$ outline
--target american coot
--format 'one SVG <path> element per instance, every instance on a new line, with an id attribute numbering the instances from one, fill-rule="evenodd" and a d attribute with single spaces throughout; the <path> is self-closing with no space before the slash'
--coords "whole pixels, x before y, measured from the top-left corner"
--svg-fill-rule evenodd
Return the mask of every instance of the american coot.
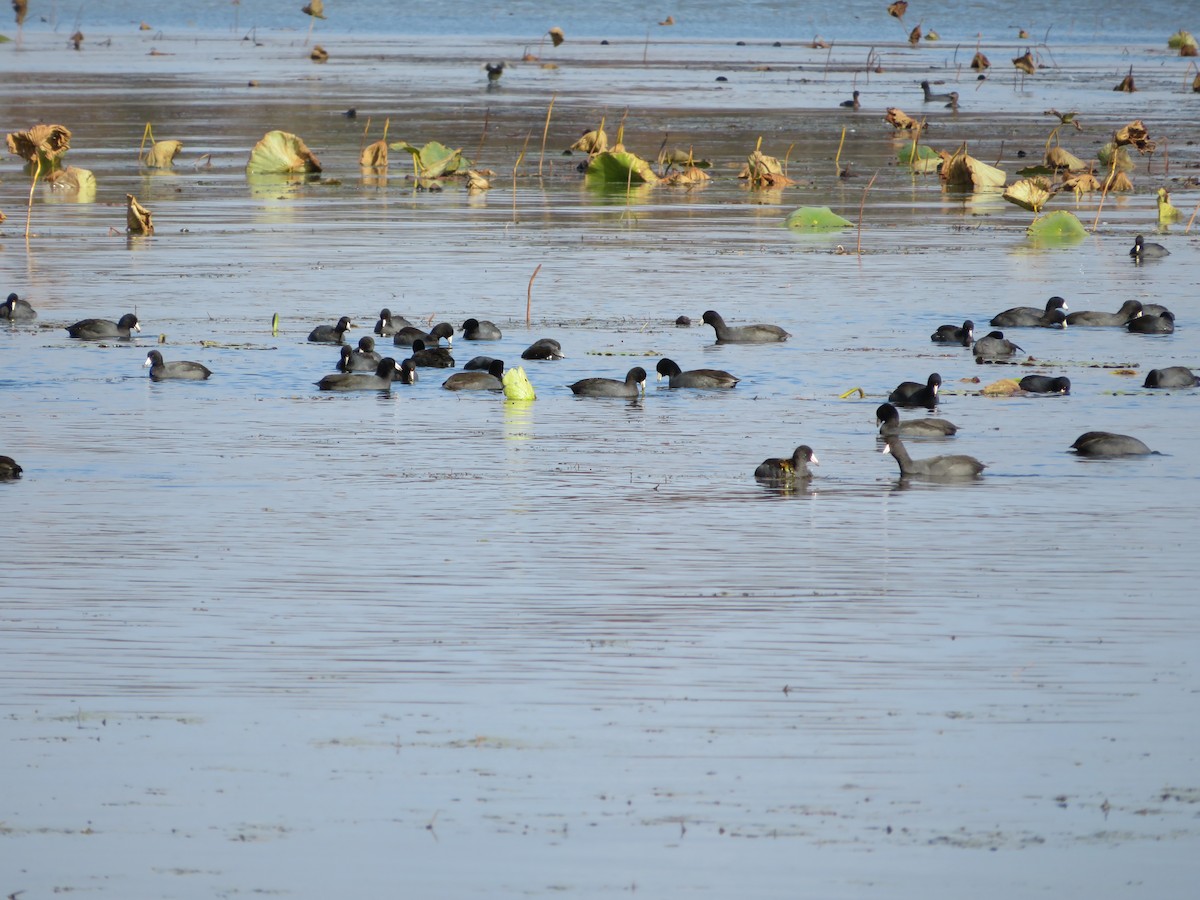
<path id="1" fill-rule="evenodd" d="M 615 379 L 598 377 L 586 378 L 569 385 L 572 392 L 579 396 L 595 397 L 636 398 L 644 388 L 647 376 L 646 372 L 641 366 L 630 369 L 623 381 Z"/>
<path id="2" fill-rule="evenodd" d="M 1049 299 L 1043 309 L 1031 307 L 1014 307 L 999 313 L 990 320 L 990 325 L 1005 327 L 1065 327 L 1067 304 L 1063 297 L 1055 296 Z"/>
<path id="3" fill-rule="evenodd" d="M 1004 338 L 1003 331 L 993 331 L 976 342 L 972 352 L 977 362 L 988 362 L 1008 359 L 1019 352 L 1024 353 L 1023 348 Z"/>
<path id="4" fill-rule="evenodd" d="M 325 325 L 319 326 L 311 331 L 308 337 L 308 342 L 316 342 L 342 344 L 345 339 L 345 332 L 354 326 L 349 317 L 342 316 L 334 326 Z"/>
<path id="5" fill-rule="evenodd" d="M 1127 330 L 1132 333 L 1147 334 L 1170 334 L 1174 332 L 1175 317 L 1170 311 L 1166 311 L 1159 315 L 1144 315 L 1130 320 L 1127 324 Z"/>
<path id="6" fill-rule="evenodd" d="M 1099 431 L 1094 431 L 1081 434 L 1070 447 L 1079 455 L 1091 457 L 1116 457 L 1136 455 L 1146 455 L 1154 453 L 1140 440 L 1131 436 Z"/>
<path id="7" fill-rule="evenodd" d="M 856 110 L 861 106 L 859 98 L 861 93 L 857 90 L 853 91 L 852 99 L 843 101 L 840 103 L 840 107 L 854 109 Z"/>
<path id="8" fill-rule="evenodd" d="M 932 92 L 929 80 L 925 80 L 921 82 L 924 98 L 924 102 L 943 102 L 952 101 L 957 98 L 956 92 L 946 93 L 936 93 Z"/>
<path id="9" fill-rule="evenodd" d="M 488 356 L 476 356 L 471 359 L 463 366 L 464 370 L 481 370 L 486 371 L 490 368 L 495 359 Z"/>
<path id="10" fill-rule="evenodd" d="M 1143 235 L 1139 235 L 1135 237 L 1134 245 L 1129 252 L 1130 257 L 1139 262 L 1144 259 L 1161 258 L 1169 255 L 1169 250 L 1161 244 L 1145 241 Z"/>
<path id="11" fill-rule="evenodd" d="M 489 341 L 500 340 L 503 336 L 500 328 L 490 321 L 481 321 L 474 318 L 469 318 L 462 323 L 463 340 L 482 341 Z"/>
<path id="12" fill-rule="evenodd" d="M 132 314 L 124 314 L 118 322 L 99 319 L 86 319 L 67 327 L 70 337 L 83 340 L 98 340 L 113 339 L 130 340 L 132 336 L 132 331 L 140 331 L 140 324 L 136 315 Z"/>
<path id="13" fill-rule="evenodd" d="M 699 369 L 684 371 L 672 360 L 664 358 L 656 365 L 657 381 L 667 376 L 670 388 L 721 389 L 729 389 L 735 387 L 739 380 L 726 371 L 713 369 Z"/>
<path id="14" fill-rule="evenodd" d="M 37 319 L 37 314 L 28 301 L 20 299 L 16 293 L 10 293 L 5 302 L 0 308 L 0 319 L 6 319 L 10 321 L 31 321 Z"/>
<path id="15" fill-rule="evenodd" d="M 347 345 L 342 345 L 340 352 L 340 357 L 337 367 L 340 372 L 374 372 L 382 358 L 380 354 L 374 350 L 374 339 L 369 336 L 365 336 L 359 340 L 357 348 L 352 349 Z"/>
<path id="16" fill-rule="evenodd" d="M 392 336 L 402 328 L 411 326 L 411 324 L 404 316 L 393 315 L 389 308 L 385 308 L 380 311 L 379 318 L 374 328 L 374 333 L 382 337 Z"/>
<path id="17" fill-rule="evenodd" d="M 388 357 L 381 360 L 374 374 L 339 373 L 326 376 L 316 383 L 320 390 L 331 391 L 386 390 L 390 388 L 398 370 L 394 358 Z"/>
<path id="18" fill-rule="evenodd" d="M 714 328 L 717 343 L 763 343 L 786 341 L 790 334 L 777 325 L 767 324 L 760 324 L 732 327 L 727 326 L 720 314 L 712 310 L 703 312 L 702 321 Z"/>
<path id="19" fill-rule="evenodd" d="M 504 371 L 504 364 L 502 360 L 493 360 L 488 372 L 474 371 L 466 371 L 453 374 L 443 382 L 442 387 L 448 390 L 457 391 L 499 391 L 503 389 L 502 379 Z"/>
<path id="20" fill-rule="evenodd" d="M 961 327 L 950 324 L 941 325 L 930 336 L 931 341 L 941 343 L 954 343 L 966 347 L 970 346 L 974 337 L 974 323 L 970 320 L 965 320 Z"/>
<path id="21" fill-rule="evenodd" d="M 1054 377 L 1039 375 L 1029 375 L 1022 378 L 1019 382 L 1019 386 L 1022 390 L 1033 393 L 1041 393 L 1070 394 L 1070 380 L 1066 377 Z"/>
<path id="22" fill-rule="evenodd" d="M 933 479 L 961 479 L 978 477 L 986 467 L 983 463 L 972 457 L 965 455 L 946 455 L 917 460 L 912 459 L 898 435 L 890 435 L 886 440 L 883 451 L 891 454 L 897 461 L 902 477 L 917 477 Z"/>
<path id="23" fill-rule="evenodd" d="M 1169 311 L 1168 308 L 1163 305 L 1155 303 L 1143 303 L 1142 308 L 1143 314 L 1149 316 L 1160 316 Z"/>
<path id="24" fill-rule="evenodd" d="M 1200 380 L 1189 368 L 1182 366 L 1174 366 L 1150 370 L 1144 382 L 1144 388 L 1179 388 L 1196 386 Z"/>
<path id="25" fill-rule="evenodd" d="M 754 473 L 755 479 L 762 482 L 789 483 L 812 478 L 812 474 L 809 469 L 809 464 L 819 465 L 819 461 L 811 447 L 802 444 L 796 448 L 790 458 L 768 458 L 757 467 Z"/>
<path id="26" fill-rule="evenodd" d="M 22 467 L 14 460 L 8 456 L 0 456 L 0 480 L 12 480 L 20 477 L 23 471 Z"/>
<path id="27" fill-rule="evenodd" d="M 156 350 L 151 350 L 148 354 L 144 363 L 144 367 L 149 369 L 149 376 L 153 381 L 172 380 L 204 380 L 210 377 L 212 373 L 209 369 L 200 363 L 182 360 L 166 363 L 161 353 Z"/>
<path id="28" fill-rule="evenodd" d="M 426 347 L 435 348 L 439 346 L 441 338 L 445 338 L 451 347 L 454 331 L 453 326 L 446 322 L 442 322 L 432 328 L 429 332 L 425 332 L 418 328 L 411 326 L 402 328 L 393 335 L 393 343 L 397 346 L 410 346 L 420 339 Z"/>
<path id="29" fill-rule="evenodd" d="M 952 436 L 958 431 L 957 426 L 947 420 L 938 418 L 926 418 L 901 421 L 898 410 L 890 402 L 879 406 L 876 411 L 876 421 L 881 436 L 901 435 L 919 437 L 943 437 Z"/>
<path id="30" fill-rule="evenodd" d="M 415 384 L 419 379 L 418 371 L 412 359 L 410 358 L 404 360 L 399 364 L 394 381 L 401 384 L 410 385 Z"/>
<path id="31" fill-rule="evenodd" d="M 447 348 L 434 347 L 427 348 L 423 339 L 417 339 L 412 343 L 410 359 L 416 367 L 435 368 L 455 368 L 456 362 Z"/>
<path id="32" fill-rule="evenodd" d="M 1070 313 L 1066 318 L 1067 325 L 1071 326 L 1094 327 L 1124 327 L 1131 320 L 1143 315 L 1143 306 L 1138 300 L 1126 300 L 1116 313 L 1087 310 Z"/>
<path id="33" fill-rule="evenodd" d="M 942 382 L 939 373 L 933 373 L 928 378 L 925 385 L 915 382 L 904 382 L 899 385 L 889 394 L 888 401 L 899 406 L 909 407 L 922 406 L 929 408 L 936 407 L 938 400 L 938 392 Z"/>
<path id="34" fill-rule="evenodd" d="M 527 360 L 556 360 L 565 358 L 559 342 L 553 339 L 545 338 L 536 341 L 521 353 L 521 358 Z"/>

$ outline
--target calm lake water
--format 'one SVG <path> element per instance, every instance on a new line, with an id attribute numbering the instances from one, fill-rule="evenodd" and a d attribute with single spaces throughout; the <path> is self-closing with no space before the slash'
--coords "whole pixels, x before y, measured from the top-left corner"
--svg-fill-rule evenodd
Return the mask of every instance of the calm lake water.
<path id="1" fill-rule="evenodd" d="M 367 19 L 367 4 L 346 0 L 315 31 L 331 62 L 309 62 L 305 19 L 282 26 L 258 4 L 191 3 L 195 19 L 129 2 L 82 7 L 83 50 L 64 49 L 65 7 L 0 48 L 0 103 L 6 132 L 55 121 L 74 131 L 68 161 L 96 173 L 97 202 L 77 204 L 37 187 L 30 240 L 23 238 L 29 182 L 15 156 L 0 158 L 0 295 L 14 290 L 40 310 L 36 324 L 0 329 L 0 449 L 26 469 L 0 492 L 10 522 L 0 578 L 0 891 L 31 899 L 69 890 L 110 897 L 284 895 L 885 897 L 961 896 L 1191 897 L 1199 810 L 1196 392 L 1143 390 L 1149 368 L 1200 364 L 1197 238 L 1184 227 L 1200 199 L 1193 72 L 1164 43 L 1184 21 L 1179 4 L 1152 5 L 1116 37 L 1088 21 L 1038 49 L 1048 68 L 1017 82 L 1007 61 L 1022 49 L 1007 14 L 984 46 L 995 67 L 982 83 L 967 70 L 978 26 L 933 46 L 880 45 L 883 73 L 863 71 L 870 44 L 904 37 L 880 4 L 844 7 L 859 18 L 798 23 L 776 49 L 761 15 L 737 16 L 740 48 L 704 6 L 676 8 L 677 27 L 644 40 L 646 9 L 612 5 L 602 33 L 571 3 L 549 23 L 529 4 L 511 4 L 513 28 Z M 971 152 L 1011 173 L 1041 156 L 1057 110 L 1078 109 L 1084 128 L 1059 137 L 1084 159 L 1128 120 L 1143 119 L 1161 150 L 1136 160 L 1132 195 L 1053 199 L 1095 231 L 1068 249 L 1037 249 L 1023 235 L 1031 215 L 993 195 L 952 193 L 897 166 L 884 106 L 930 117 L 929 144 Z M 445 369 L 383 394 L 322 395 L 312 383 L 333 370 L 337 348 L 307 343 L 308 331 L 348 314 L 368 334 L 381 306 L 428 323 L 486 316 L 505 330 L 499 343 L 453 342 L 458 365 L 481 353 L 514 363 L 536 337 L 559 338 L 567 359 L 524 364 L 539 396 L 529 405 L 441 390 Z M 977 367 L 966 350 L 931 344 L 930 331 L 1059 294 L 1075 309 L 1115 310 L 1127 298 L 1168 303 L 1179 319 L 1174 335 L 1138 337 L 1117 329 L 1006 329 L 1038 365 Z M 894 385 L 938 371 L 946 389 L 937 413 L 961 427 L 950 441 L 909 441 L 914 457 L 966 452 L 989 465 L 977 483 L 903 483 L 873 433 L 874 410 Z M 642 156 L 682 145 L 713 161 L 713 182 L 695 190 L 588 191 L 564 147 L 601 121 Z M 414 191 L 395 152 L 387 176 L 360 172 L 357 153 L 388 121 L 388 140 L 445 141 L 494 173 L 489 193 Z M 662 358 L 739 375 L 733 392 L 672 391 L 653 383 L 637 402 L 574 398 L 567 384 Z M 271 127 L 300 133 L 325 166 L 313 182 L 246 179 L 248 149 Z M 821 458 L 809 487 L 785 493 L 753 482 L 754 466 L 804 442 Z M 1134 433 L 1160 453 L 1142 460 L 1087 461 L 1066 451 L 1082 431 Z M 733 323 L 776 322 L 793 334 L 783 345 L 717 345 L 699 317 L 713 307 Z M 86 344 L 66 338 L 67 323 L 137 311 L 144 331 L 132 344 Z M 780 191 L 747 192 L 735 173 L 759 139 L 798 183 Z M 548 24 L 593 36 L 515 66 L 489 91 L 482 62 L 519 57 Z M 810 237 L 781 226 L 789 211 L 813 203 L 863 222 L 859 257 L 855 230 Z M 1035 371 L 1071 377 L 1067 397 L 983 397 L 982 385 Z M 140 365 L 151 348 L 213 369 L 206 383 L 151 383 Z M 173 171 L 148 173 L 135 160 L 144 125 L 185 145 Z M 153 238 L 123 234 L 127 192 L 154 212 Z M 1171 248 L 1169 258 L 1134 267 L 1126 251 L 1143 231 Z M 1155 188 L 1167 187 L 1186 221 L 1156 235 Z M 920 101 L 923 77 L 963 96 L 958 114 Z M 1132 62 L 1141 91 L 1113 93 Z M 850 43 L 812 50 L 810 31 Z M 838 108 L 857 85 L 864 109 Z M 1034 5 L 1027 27 L 1051 24 Z"/>

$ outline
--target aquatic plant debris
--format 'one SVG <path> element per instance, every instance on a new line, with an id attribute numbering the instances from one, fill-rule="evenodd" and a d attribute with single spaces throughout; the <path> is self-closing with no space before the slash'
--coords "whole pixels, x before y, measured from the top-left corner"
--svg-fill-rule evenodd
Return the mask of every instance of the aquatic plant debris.
<path id="1" fill-rule="evenodd" d="M 151 235 L 154 231 L 151 212 L 141 205 L 132 194 L 127 194 L 127 222 L 126 231 L 132 234 Z"/>
<path id="2" fill-rule="evenodd" d="M 321 164 L 302 139 L 296 135 L 279 130 L 274 130 L 267 133 L 253 148 L 246 168 L 247 174 L 279 174 L 318 173 L 322 171 Z"/>
<path id="3" fill-rule="evenodd" d="M 1069 245 L 1081 242 L 1087 235 L 1087 231 L 1076 215 L 1066 210 L 1058 210 L 1037 218 L 1027 229 L 1027 236 L 1036 243 L 1048 245 Z"/>
<path id="4" fill-rule="evenodd" d="M 795 210 L 787 216 L 785 223 L 787 227 L 797 230 L 811 231 L 832 230 L 854 227 L 854 223 L 836 214 L 828 207 L 819 207 L 805 206 Z"/>
<path id="5" fill-rule="evenodd" d="M 604 151 L 593 155 L 589 163 L 586 174 L 586 180 L 589 186 L 621 184 L 656 184 L 660 179 L 647 161 L 631 153 L 624 151 Z"/>
<path id="6" fill-rule="evenodd" d="M 90 170 L 72 166 L 67 167 L 51 173 L 46 179 L 52 190 L 67 196 L 78 202 L 90 203 L 95 200 L 97 187 L 94 175 Z"/>
<path id="7" fill-rule="evenodd" d="M 173 167 L 175 157 L 181 152 L 183 145 L 181 141 L 175 140 L 162 140 L 154 143 L 144 160 L 144 165 L 150 168 L 169 168 Z"/>

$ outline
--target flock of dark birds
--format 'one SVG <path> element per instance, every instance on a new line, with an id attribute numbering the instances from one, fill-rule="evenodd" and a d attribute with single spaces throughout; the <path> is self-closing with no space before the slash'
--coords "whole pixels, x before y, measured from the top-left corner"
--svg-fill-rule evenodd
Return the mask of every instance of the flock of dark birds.
<path id="1" fill-rule="evenodd" d="M 349 317 L 312 329 L 307 341 L 339 345 L 338 372 L 323 377 L 315 384 L 322 391 L 377 391 L 417 382 L 421 368 L 456 368 L 450 349 L 456 329 L 445 321 L 426 331 L 386 308 L 381 311 L 372 336 L 362 337 L 352 349 L 346 342 L 346 332 L 354 326 Z M 902 382 L 875 411 L 884 451 L 895 458 L 902 477 L 950 480 L 978 478 L 987 466 L 971 456 L 955 454 L 913 460 L 901 437 L 944 438 L 955 436 L 958 427 L 943 418 L 901 419 L 898 408 L 936 409 L 942 380 L 935 372 L 924 382 Z M 1014 328 L 1119 327 L 1141 334 L 1171 334 L 1174 329 L 1174 315 L 1162 306 L 1128 300 L 1115 312 L 1094 311 L 1068 312 L 1066 300 L 1055 295 L 1041 308 L 1016 306 L 992 317 L 990 325 Z M 973 321 L 967 320 L 960 325 L 944 324 L 930 335 L 932 342 L 967 346 L 978 363 L 1006 362 L 1024 351 L 997 329 L 976 340 Z M 809 467 L 819 462 L 811 447 L 801 444 L 789 458 L 768 458 L 755 469 L 757 481 L 790 488 L 813 477 Z M 504 360 L 477 355 L 442 383 L 450 391 L 503 391 Z M 740 379 L 720 369 L 683 370 L 666 357 L 655 366 L 659 380 L 666 378 L 671 389 L 730 390 Z M 1092 430 L 1080 436 L 1070 447 L 1080 456 L 1119 457 L 1152 454 L 1146 444 L 1132 436 Z M 713 328 L 717 343 L 761 344 L 784 341 L 791 335 L 774 324 L 727 325 L 720 314 L 711 310 L 704 312 L 702 321 Z M 568 385 L 576 396 L 635 399 L 644 392 L 648 373 L 636 365 L 622 379 L 590 377 Z M 73 339 L 129 341 L 141 327 L 136 314 L 128 313 L 117 321 L 89 318 L 66 327 Z M 213 372 L 201 363 L 183 360 L 167 362 L 159 350 L 149 350 L 144 364 L 152 381 L 209 379 Z M 1144 382 L 1145 388 L 1186 388 L 1200 385 L 1200 378 L 1185 366 L 1151 369 Z M 1068 394 L 1071 386 L 1067 378 L 1028 374 L 1017 383 L 1021 392 L 1041 394 Z M 468 341 L 497 341 L 503 336 L 495 323 L 469 318 L 461 326 L 461 337 Z M 36 320 L 37 312 L 13 292 L 0 308 L 0 317 L 11 324 Z M 520 354 L 523 360 L 552 360 L 565 358 L 559 341 L 547 337 L 534 342 Z M 1130 254 L 1137 262 L 1168 255 L 1166 248 L 1138 237 Z M 408 356 L 398 363 L 394 356 L 383 357 L 376 349 L 376 336 L 408 351 Z M 0 481 L 19 478 L 23 468 L 9 457 L 0 455 Z M 692 324 L 682 315 L 676 325 Z"/>

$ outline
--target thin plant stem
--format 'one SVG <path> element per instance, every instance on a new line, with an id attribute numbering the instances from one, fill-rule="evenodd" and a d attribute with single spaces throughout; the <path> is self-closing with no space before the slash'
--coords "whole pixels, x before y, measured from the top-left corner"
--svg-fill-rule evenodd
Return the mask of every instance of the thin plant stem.
<path id="1" fill-rule="evenodd" d="M 541 147 L 539 159 L 538 174 L 539 178 L 542 177 L 544 156 L 550 122 L 553 109 L 556 97 L 556 92 L 552 97 L 548 107 L 543 131 Z"/>
<path id="2" fill-rule="evenodd" d="M 35 153 L 36 164 L 30 190 L 27 208 L 27 221 L 24 236 L 27 242 L 30 235 L 32 206 L 36 184 L 42 170 L 41 155 Z"/>
<path id="3" fill-rule="evenodd" d="M 878 169 L 872 176 L 864 190 L 860 206 L 857 231 L 856 255 L 861 256 L 861 234 L 863 217 L 867 195 L 874 183 L 878 175 Z"/>
<path id="4" fill-rule="evenodd" d="M 527 298 L 526 321 L 527 328 L 531 326 L 532 285 L 542 266 L 543 265 L 539 263 L 532 273 L 527 286 Z"/>

